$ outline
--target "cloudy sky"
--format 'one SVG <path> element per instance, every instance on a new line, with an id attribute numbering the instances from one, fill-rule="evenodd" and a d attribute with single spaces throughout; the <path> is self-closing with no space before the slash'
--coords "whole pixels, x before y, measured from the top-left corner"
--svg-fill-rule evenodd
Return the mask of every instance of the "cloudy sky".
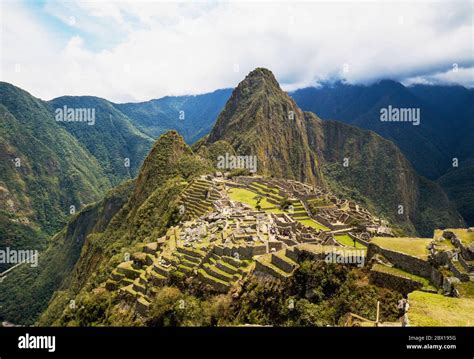
<path id="1" fill-rule="evenodd" d="M 253 68 L 261 66 L 271 69 L 286 91 L 323 82 L 342 79 L 351 83 L 369 83 L 382 78 L 390 78 L 407 83 L 455 83 L 474 88 L 474 26 L 472 1 L 418 2 L 299 2 L 228 2 L 76 1 L 1 1 L 1 54 L 0 79 L 14 84 L 43 99 L 49 99 L 63 95 L 96 95 L 116 102 L 141 101 L 171 95 L 196 94 L 234 86 Z"/>

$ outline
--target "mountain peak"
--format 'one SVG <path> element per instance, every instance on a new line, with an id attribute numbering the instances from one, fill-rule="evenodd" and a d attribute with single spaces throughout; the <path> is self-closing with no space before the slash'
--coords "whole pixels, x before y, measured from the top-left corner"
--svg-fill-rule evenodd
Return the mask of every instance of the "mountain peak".
<path id="1" fill-rule="evenodd" d="M 242 82 L 234 90 L 224 109 L 219 116 L 207 139 L 207 144 L 212 144 L 220 140 L 228 142 L 239 155 L 257 156 L 258 162 L 258 173 L 265 175 L 273 175 L 284 178 L 299 179 L 313 184 L 321 183 L 321 176 L 318 165 L 316 155 L 310 151 L 307 139 L 305 119 L 304 115 L 291 98 L 280 87 L 274 75 L 270 70 L 263 68 L 257 68 L 248 74 Z"/>
<path id="2" fill-rule="evenodd" d="M 272 71 L 266 68 L 261 67 L 257 67 L 249 73 L 246 77 L 247 78 L 264 78 L 271 79 L 275 81 L 277 80 L 272 72 Z"/>
<path id="3" fill-rule="evenodd" d="M 177 165 L 182 156 L 191 154 L 191 150 L 187 145 L 182 137 L 174 130 L 170 130 L 163 134 L 157 139 L 148 155 L 144 161 L 137 179 L 136 185 L 132 200 L 133 202 L 140 203 L 149 196 L 152 191 L 156 188 L 157 183 L 161 183 L 173 175 L 178 172 Z"/>
<path id="4" fill-rule="evenodd" d="M 265 68 L 259 67 L 250 72 L 245 78 L 242 82 L 240 82 L 236 89 L 237 90 L 244 88 L 250 88 L 254 89 L 261 86 L 277 89 L 279 91 L 281 91 L 279 84 L 274 75 L 271 71 Z"/>

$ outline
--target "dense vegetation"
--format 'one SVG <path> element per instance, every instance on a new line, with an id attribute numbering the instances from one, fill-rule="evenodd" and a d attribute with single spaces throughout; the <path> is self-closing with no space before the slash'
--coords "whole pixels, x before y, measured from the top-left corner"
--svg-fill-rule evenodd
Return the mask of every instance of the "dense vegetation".
<path id="1" fill-rule="evenodd" d="M 455 168 L 449 171 L 438 180 L 439 183 L 456 205 L 458 211 L 469 225 L 474 225 L 474 160 L 462 163 L 459 168 Z"/>
<path id="2" fill-rule="evenodd" d="M 28 265 L 23 265 L 7 276 L 0 284 L 0 318 L 7 318 L 15 323 L 28 324 L 33 324 L 41 312 L 45 310 L 52 295 L 60 286 L 63 282 L 67 283 L 71 278 L 73 269 L 81 254 L 86 238 L 93 233 L 100 233 L 106 228 L 110 220 L 126 201 L 131 191 L 133 182 L 129 181 L 110 191 L 102 201 L 89 205 L 71 219 L 67 226 L 50 240 L 45 251 L 41 252 L 38 261 L 38 266 L 33 268 Z"/>
<path id="3" fill-rule="evenodd" d="M 64 306 L 60 318 L 52 324 L 61 326 L 74 325 L 86 326 L 99 325 L 195 326 L 261 325 L 284 326 L 331 326 L 343 324 L 347 313 L 351 312 L 375 320 L 378 300 L 381 304 L 381 321 L 397 321 L 399 313 L 396 304 L 401 295 L 395 292 L 369 285 L 366 273 L 358 269 L 351 269 L 346 266 L 309 261 L 304 261 L 293 277 L 286 282 L 258 277 L 250 277 L 241 289 L 239 296 L 206 294 L 192 289 L 181 289 L 175 286 L 166 286 L 159 289 L 154 299 L 149 313 L 142 319 L 114 294 L 100 289 L 81 293 L 76 299 L 75 308 L 68 306 L 67 301 L 63 301 Z"/>
<path id="4" fill-rule="evenodd" d="M 46 238 L 59 230 L 65 223 L 74 210 L 78 211 L 85 205 L 98 199 L 111 185 L 98 161 L 72 136 L 54 120 L 45 103 L 22 90 L 6 83 L 0 83 L 0 216 L 1 226 L 0 247 L 9 246 L 16 249 L 42 249 L 46 244 Z"/>
<path id="5" fill-rule="evenodd" d="M 64 107 L 90 109 L 94 109 L 94 125 L 89 125 L 82 122 L 58 122 L 71 134 L 97 159 L 106 175 L 114 186 L 127 178 L 132 178 L 137 175 L 142 163 L 153 143 L 153 139 L 139 131 L 132 123 L 130 119 L 119 111 L 109 102 L 99 98 L 86 96 L 80 97 L 64 96 L 48 102 L 49 108 L 53 114 L 56 109 Z"/>

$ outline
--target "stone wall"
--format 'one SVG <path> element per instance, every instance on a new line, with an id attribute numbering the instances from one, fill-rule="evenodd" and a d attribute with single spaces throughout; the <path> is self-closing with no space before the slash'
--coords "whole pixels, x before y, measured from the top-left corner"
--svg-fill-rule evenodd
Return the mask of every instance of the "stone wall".
<path id="1" fill-rule="evenodd" d="M 429 261 L 382 248 L 371 242 L 368 247 L 367 256 L 367 260 L 369 260 L 376 254 L 380 254 L 396 267 L 413 274 L 429 279 L 434 286 L 439 287 L 443 286 L 444 277 L 442 273 L 434 266 Z"/>
<path id="2" fill-rule="evenodd" d="M 391 289 L 406 295 L 411 292 L 422 288 L 422 283 L 416 281 L 411 279 L 402 277 L 387 273 L 376 271 L 370 271 L 370 283 L 378 286 Z"/>
<path id="3" fill-rule="evenodd" d="M 444 275 L 437 269 L 433 267 L 431 272 L 430 279 L 431 283 L 438 287 L 438 288 L 443 286 L 443 283 L 445 279 Z"/>
<path id="4" fill-rule="evenodd" d="M 466 270 L 468 272 L 474 272 L 474 265 L 468 263 L 462 255 L 460 255 L 459 254 L 458 259 L 461 264 Z"/>
<path id="5" fill-rule="evenodd" d="M 271 257 L 271 263 L 283 271 L 287 273 L 291 273 L 295 267 L 294 265 L 286 261 L 278 256 L 274 254 L 272 254 Z"/>
<path id="6" fill-rule="evenodd" d="M 261 273 L 267 276 L 269 276 L 280 279 L 285 279 L 285 277 L 280 273 L 276 271 L 271 268 L 264 265 L 257 260 L 255 263 L 256 263 L 255 269 L 255 273 Z"/>
<path id="7" fill-rule="evenodd" d="M 453 252 L 451 251 L 438 251 L 440 252 L 433 253 L 431 256 L 433 262 L 437 264 L 435 265 L 441 266 L 448 265 L 453 255 Z"/>
<path id="8" fill-rule="evenodd" d="M 275 251 L 278 251 L 282 249 L 283 247 L 283 243 L 279 241 L 269 241 L 268 244 L 268 248 L 271 253 L 272 249 L 275 249 Z"/>
<path id="9" fill-rule="evenodd" d="M 285 255 L 289 258 L 293 260 L 294 262 L 298 262 L 299 259 L 298 256 L 297 252 L 295 250 L 288 248 L 286 248 L 285 251 Z"/>
<path id="10" fill-rule="evenodd" d="M 398 252 L 379 247 L 379 246 L 371 242 L 368 247 L 367 254 L 367 260 L 370 260 L 375 254 L 379 254 L 386 258 L 390 262 L 395 266 L 410 273 L 421 276 L 427 278 L 431 278 L 432 269 L 433 269 L 432 265 L 426 260 L 422 259 Z"/>
<path id="11" fill-rule="evenodd" d="M 144 304 L 146 303 L 141 303 L 143 302 L 137 300 L 136 305 L 136 309 L 139 314 L 144 315 L 148 312 L 149 305 Z"/>
<path id="12" fill-rule="evenodd" d="M 330 222 L 325 218 L 321 216 L 316 214 L 315 216 L 314 214 L 314 219 L 318 221 L 320 223 L 329 228 L 333 230 L 335 229 L 331 222 Z"/>
<path id="13" fill-rule="evenodd" d="M 363 240 L 355 236 L 352 232 L 348 232 L 349 237 L 359 243 L 368 247 L 370 243 L 370 242 Z"/>
<path id="14" fill-rule="evenodd" d="M 263 245 L 258 245 L 250 247 L 252 248 L 251 255 L 253 256 L 265 254 L 267 252 L 267 248 L 266 245 L 265 245 L 261 244 Z"/>
<path id="15" fill-rule="evenodd" d="M 220 292 L 227 292 L 229 288 L 228 286 L 216 281 L 214 281 L 211 279 L 201 274 L 201 272 L 198 272 L 198 279 L 202 282 L 211 286 L 215 289 Z"/>
<path id="16" fill-rule="evenodd" d="M 465 282 L 469 281 L 470 279 L 469 275 L 465 273 L 463 273 L 459 270 L 456 267 L 453 263 L 453 262 L 450 261 L 448 265 L 450 270 L 452 271 L 454 275 L 462 281 Z"/>

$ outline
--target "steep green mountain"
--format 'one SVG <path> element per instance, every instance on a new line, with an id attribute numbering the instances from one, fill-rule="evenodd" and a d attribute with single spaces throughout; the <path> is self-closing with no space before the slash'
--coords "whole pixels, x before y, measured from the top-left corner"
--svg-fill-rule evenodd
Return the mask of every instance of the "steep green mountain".
<path id="1" fill-rule="evenodd" d="M 93 110 L 94 118 L 93 124 L 81 122 L 57 122 L 62 126 L 80 142 L 99 162 L 112 184 L 117 184 L 126 178 L 132 178 L 136 176 L 143 160 L 152 146 L 153 139 L 139 131 L 132 123 L 130 119 L 119 111 L 109 102 L 101 98 L 86 96 L 75 97 L 65 96 L 47 102 L 52 113 L 65 107 L 69 109 L 76 109 Z"/>
<path id="2" fill-rule="evenodd" d="M 230 143 L 239 155 L 256 156 L 258 160 L 258 172 L 267 175 L 271 174 L 279 177 L 297 179 L 314 184 L 321 184 L 322 180 L 318 163 L 318 158 L 315 152 L 310 150 L 307 135 L 307 130 L 303 113 L 289 96 L 281 90 L 278 83 L 270 71 L 262 68 L 258 68 L 250 73 L 237 87 L 219 116 L 214 127 L 207 138 L 206 143 L 211 144 L 220 140 Z"/>
<path id="3" fill-rule="evenodd" d="M 45 234 L 52 234 L 61 228 L 74 210 L 78 210 L 86 204 L 98 199 L 105 190 L 111 185 L 98 161 L 77 140 L 55 121 L 44 102 L 35 98 L 26 92 L 12 85 L 1 82 L 0 87 L 0 199 L 0 220 L 2 224 L 2 235 L 0 239 L 0 248 L 7 246 L 14 248 L 42 249 L 45 243 Z"/>
<path id="4" fill-rule="evenodd" d="M 212 171 L 210 164 L 198 156 L 194 155 L 183 139 L 174 130 L 161 136 L 156 142 L 144 162 L 137 180 L 124 191 L 117 192 L 124 201 L 123 193 L 130 194 L 119 210 L 119 202 L 112 212 L 103 211 L 110 206 L 107 199 L 90 210 L 96 212 L 98 207 L 102 212 L 93 214 L 87 226 L 88 230 L 81 232 L 80 255 L 74 262 L 72 272 L 69 268 L 69 275 L 63 276 L 61 283 L 52 283 L 46 279 L 44 285 L 49 285 L 53 290 L 58 289 L 45 312 L 40 319 L 40 324 L 51 325 L 67 310 L 70 300 L 90 295 L 90 290 L 106 280 L 112 269 L 123 260 L 124 256 L 137 250 L 134 246 L 138 242 L 150 241 L 161 236 L 175 219 L 178 206 L 178 197 L 188 181 L 201 174 Z M 80 218 L 87 219 L 85 211 L 79 214 Z M 69 227 L 76 228 L 75 223 L 70 223 Z M 101 223 L 99 230 L 95 227 L 97 223 Z M 104 214 L 108 215 L 108 220 L 103 219 Z"/>
<path id="5" fill-rule="evenodd" d="M 208 145 L 223 140 L 233 146 L 239 155 L 256 155 L 258 159 L 258 173 L 280 177 L 292 178 L 309 183 L 324 183 L 337 192 L 365 203 L 371 209 L 385 216 L 405 231 L 430 234 L 433 228 L 441 226 L 458 225 L 462 223 L 458 214 L 439 186 L 418 176 L 396 145 L 372 132 L 334 121 L 323 121 L 311 113 L 303 113 L 289 96 L 281 90 L 272 73 L 265 69 L 256 69 L 249 74 L 234 91 L 211 132 L 202 145 Z"/>
<path id="6" fill-rule="evenodd" d="M 224 106 L 230 95 L 232 89 L 225 89 L 221 90 L 217 90 L 211 93 L 193 96 L 169 96 L 158 99 L 140 103 L 136 103 L 114 104 L 114 106 L 133 120 L 134 124 L 151 137 L 155 138 L 164 132 L 170 129 L 175 129 L 183 136 L 188 143 L 192 143 L 199 139 L 210 131 L 218 115 Z"/>
<path id="7" fill-rule="evenodd" d="M 417 175 L 410 164 L 393 142 L 386 140 L 373 132 L 364 130 L 335 121 L 322 121 L 311 113 L 305 113 L 310 123 L 308 137 L 322 156 L 323 170 L 330 187 L 337 192 L 366 204 L 367 207 L 390 218 L 391 221 L 410 233 L 414 230 L 424 235 L 431 235 L 433 228 L 455 224 L 461 224 L 458 214 L 439 185 Z M 347 168 L 343 163 L 347 158 Z"/>

